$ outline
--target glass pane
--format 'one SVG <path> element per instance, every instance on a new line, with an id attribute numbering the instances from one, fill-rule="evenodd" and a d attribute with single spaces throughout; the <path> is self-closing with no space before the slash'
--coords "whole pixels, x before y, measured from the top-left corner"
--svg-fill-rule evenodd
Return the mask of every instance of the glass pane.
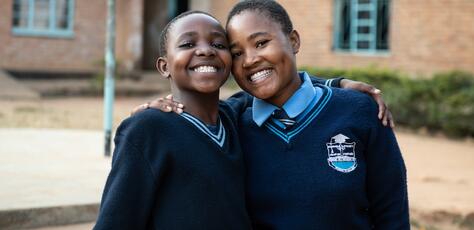
<path id="1" fill-rule="evenodd" d="M 349 49 L 350 47 L 350 34 L 351 30 L 350 9 L 350 0 L 346 0 L 342 2 L 341 7 L 340 15 L 339 38 L 339 44 L 338 48 L 343 49 Z"/>
<path id="2" fill-rule="evenodd" d="M 28 15 L 29 1 L 27 0 L 14 0 L 13 7 L 13 14 L 12 23 L 14 27 L 27 27 L 28 21 Z"/>
<path id="3" fill-rule="evenodd" d="M 377 18 L 377 22 L 376 49 L 381 50 L 388 50 L 389 48 L 389 1 L 387 0 L 379 0 Z"/>
<path id="4" fill-rule="evenodd" d="M 35 28 L 42 29 L 48 28 L 49 26 L 49 16 L 50 18 L 49 9 L 49 0 L 36 0 L 34 6 L 34 15 L 35 15 L 33 24 Z"/>
<path id="5" fill-rule="evenodd" d="M 358 41 L 357 44 L 357 49 L 368 49 L 369 47 L 369 41 Z"/>
<path id="6" fill-rule="evenodd" d="M 357 33 L 362 34 L 369 34 L 370 32 L 370 27 L 368 26 L 359 26 L 357 29 Z"/>
<path id="7" fill-rule="evenodd" d="M 359 5 L 360 4 L 364 4 L 369 3 L 372 1 L 370 0 L 358 0 Z"/>
<path id="8" fill-rule="evenodd" d="M 69 12 L 68 6 L 69 8 L 68 2 L 70 1 L 66 0 L 57 0 L 56 11 L 56 20 L 55 25 L 56 23 L 56 28 L 61 29 L 67 29 L 68 27 L 68 10 Z"/>
<path id="9" fill-rule="evenodd" d="M 370 11 L 359 11 L 357 17 L 358 15 L 358 19 L 370 19 Z"/>

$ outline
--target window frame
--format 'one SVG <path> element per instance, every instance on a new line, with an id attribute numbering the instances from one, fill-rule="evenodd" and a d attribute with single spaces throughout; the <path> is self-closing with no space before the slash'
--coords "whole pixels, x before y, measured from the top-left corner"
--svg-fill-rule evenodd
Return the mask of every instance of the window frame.
<path id="1" fill-rule="evenodd" d="M 67 20 L 66 18 L 67 28 L 60 28 L 56 25 L 57 11 L 57 0 L 49 0 L 48 21 L 48 28 L 38 28 L 34 26 L 35 8 L 36 0 L 28 0 L 27 18 L 26 16 L 27 21 L 26 26 L 15 26 L 13 22 L 16 13 L 12 6 L 12 23 L 11 21 L 12 29 L 12 34 L 16 36 L 46 37 L 57 38 L 74 38 L 74 32 L 73 28 L 74 22 L 74 12 L 75 0 L 66 0 L 67 8 Z"/>
<path id="2" fill-rule="evenodd" d="M 391 7 L 391 1 L 387 0 L 388 9 L 387 10 L 388 30 L 387 47 L 384 49 L 377 48 L 378 25 L 378 18 L 379 10 L 378 6 L 379 0 L 370 0 L 370 3 L 365 3 L 367 5 L 371 5 L 374 9 L 375 15 L 372 15 L 370 19 L 358 19 L 356 13 L 361 12 L 361 11 L 354 10 L 354 6 L 360 4 L 365 5 L 362 3 L 358 3 L 358 0 L 348 0 L 350 5 L 349 10 L 350 29 L 349 36 L 349 48 L 341 48 L 342 30 L 341 26 L 342 14 L 342 5 L 344 0 L 334 0 L 333 17 L 333 43 L 332 47 L 335 52 L 346 54 L 357 54 L 369 56 L 375 55 L 379 56 L 390 55 L 390 41 Z M 369 41 L 369 48 L 358 48 L 357 26 L 361 25 L 354 25 L 356 20 L 365 20 L 363 27 L 371 27 L 369 35 L 363 36 L 367 39 L 361 41 Z M 367 11 L 367 6 L 363 6 L 363 10 Z"/>

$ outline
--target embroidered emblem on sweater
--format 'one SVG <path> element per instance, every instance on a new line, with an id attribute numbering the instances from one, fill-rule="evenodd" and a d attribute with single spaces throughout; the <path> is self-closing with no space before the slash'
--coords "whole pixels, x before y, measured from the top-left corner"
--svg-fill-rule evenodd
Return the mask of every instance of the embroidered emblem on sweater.
<path id="1" fill-rule="evenodd" d="M 339 134 L 331 138 L 330 142 L 326 144 L 328 152 L 328 158 L 327 158 L 329 166 L 330 166 L 336 170 L 344 173 L 348 173 L 354 170 L 357 166 L 357 160 L 355 156 L 355 148 L 356 142 L 349 142 L 350 138 L 341 134 Z"/>

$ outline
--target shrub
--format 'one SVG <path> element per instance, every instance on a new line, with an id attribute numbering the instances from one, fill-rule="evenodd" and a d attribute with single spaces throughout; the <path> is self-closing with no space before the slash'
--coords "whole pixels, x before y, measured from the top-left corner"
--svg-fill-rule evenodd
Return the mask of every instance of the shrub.
<path id="1" fill-rule="evenodd" d="M 307 67 L 301 68 L 314 75 L 327 78 L 343 76 L 352 80 L 362 81 L 373 85 L 382 90 L 384 94 L 384 99 L 391 110 L 398 124 L 416 129 L 424 127 L 431 131 L 442 131 L 450 136 L 469 136 L 474 137 L 474 76 L 469 73 L 458 71 L 454 71 L 436 74 L 431 78 L 427 79 L 423 78 L 411 78 L 396 71 L 376 68 L 374 67 L 351 69 L 347 70 L 326 68 L 322 69 Z"/>

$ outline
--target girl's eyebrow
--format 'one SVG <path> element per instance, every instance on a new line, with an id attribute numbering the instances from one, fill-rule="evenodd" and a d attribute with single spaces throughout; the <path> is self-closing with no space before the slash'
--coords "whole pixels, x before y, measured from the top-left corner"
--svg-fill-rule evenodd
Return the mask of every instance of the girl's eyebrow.
<path id="1" fill-rule="evenodd" d="M 255 32 L 248 36 L 247 41 L 253 40 L 254 39 L 259 36 L 265 36 L 270 34 L 266 32 Z M 236 42 L 232 42 L 229 47 L 232 48 L 236 46 L 237 44 Z"/>
<path id="2" fill-rule="evenodd" d="M 227 37 L 225 33 L 226 32 L 216 31 L 212 31 L 209 33 L 213 36 L 220 37 L 228 38 Z"/>
<path id="3" fill-rule="evenodd" d="M 261 36 L 269 35 L 269 33 L 265 32 L 256 32 L 252 34 L 246 39 L 249 41 L 256 38 L 256 37 Z"/>
<path id="4" fill-rule="evenodd" d="M 197 32 L 193 31 L 188 31 L 190 32 L 185 32 L 181 34 L 178 36 L 178 40 L 184 37 L 193 37 L 197 36 Z"/>
<path id="5" fill-rule="evenodd" d="M 178 36 L 178 40 L 182 38 L 183 37 L 194 37 L 198 36 L 198 32 L 194 31 L 188 31 L 183 33 Z M 216 31 L 211 31 L 210 34 L 211 36 L 218 37 L 222 37 L 226 38 L 226 34 L 224 32 Z"/>

